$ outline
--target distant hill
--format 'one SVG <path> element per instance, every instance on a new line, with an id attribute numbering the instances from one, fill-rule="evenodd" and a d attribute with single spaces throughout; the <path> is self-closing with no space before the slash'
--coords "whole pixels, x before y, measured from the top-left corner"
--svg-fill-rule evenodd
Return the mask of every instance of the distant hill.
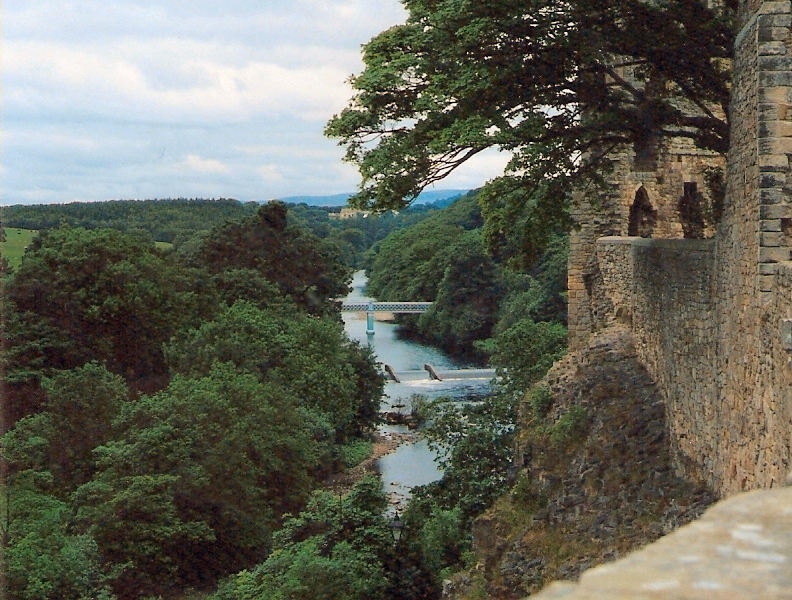
<path id="1" fill-rule="evenodd" d="M 352 193 L 339 194 L 324 196 L 295 196 L 279 198 L 282 202 L 297 204 L 303 203 L 312 206 L 344 206 Z M 436 203 L 443 205 L 443 200 L 452 200 L 470 191 L 465 189 L 451 189 L 449 190 L 428 190 L 421 193 L 416 201 L 417 204 L 425 204 Z"/>

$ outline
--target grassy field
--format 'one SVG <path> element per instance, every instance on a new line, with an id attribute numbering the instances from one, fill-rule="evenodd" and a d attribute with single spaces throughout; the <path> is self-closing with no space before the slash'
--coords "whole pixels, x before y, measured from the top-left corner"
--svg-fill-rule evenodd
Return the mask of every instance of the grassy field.
<path id="1" fill-rule="evenodd" d="M 25 229 L 11 228 L 5 228 L 6 238 L 6 242 L 0 242 L 0 254 L 7 259 L 10 267 L 14 269 L 18 267 L 25 249 L 38 233 L 38 231 Z"/>

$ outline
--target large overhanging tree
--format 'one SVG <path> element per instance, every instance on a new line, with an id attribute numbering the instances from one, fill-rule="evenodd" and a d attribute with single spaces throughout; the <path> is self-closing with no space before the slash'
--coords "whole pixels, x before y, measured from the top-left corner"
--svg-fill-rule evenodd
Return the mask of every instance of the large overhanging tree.
<path id="1" fill-rule="evenodd" d="M 508 252 L 530 256 L 545 243 L 554 224 L 565 224 L 570 189 L 586 181 L 596 181 L 612 154 L 631 144 L 640 149 L 672 137 L 692 138 L 699 147 L 725 154 L 729 144 L 728 103 L 737 0 L 447 0 L 402 0 L 410 13 L 406 23 L 382 32 L 363 48 L 364 72 L 351 80 L 355 93 L 347 108 L 329 122 L 325 133 L 346 146 L 346 160 L 358 165 L 363 180 L 351 203 L 357 207 L 377 210 L 398 209 L 410 203 L 426 186 L 440 180 L 481 151 L 494 147 L 514 154 L 503 176 L 489 183 L 482 195 L 490 241 L 496 251 L 508 237 Z"/>

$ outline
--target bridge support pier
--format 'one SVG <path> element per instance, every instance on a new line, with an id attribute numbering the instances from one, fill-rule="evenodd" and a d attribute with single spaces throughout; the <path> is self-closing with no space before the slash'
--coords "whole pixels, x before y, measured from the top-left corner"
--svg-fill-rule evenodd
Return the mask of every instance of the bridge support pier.
<path id="1" fill-rule="evenodd" d="M 374 336 L 374 311 L 373 300 L 369 300 L 367 310 L 367 328 L 366 332 L 367 336 Z"/>

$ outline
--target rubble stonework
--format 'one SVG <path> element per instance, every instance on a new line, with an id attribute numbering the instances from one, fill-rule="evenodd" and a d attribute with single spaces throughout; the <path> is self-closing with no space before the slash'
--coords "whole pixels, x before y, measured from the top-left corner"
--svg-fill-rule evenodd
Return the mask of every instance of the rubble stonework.
<path id="1" fill-rule="evenodd" d="M 782 340 L 783 319 L 792 319 L 792 178 L 788 184 L 792 151 L 792 2 L 751 1 L 741 6 L 741 28 L 735 45 L 734 74 L 730 112 L 731 144 L 726 164 L 726 198 L 722 217 L 713 240 L 682 239 L 682 226 L 675 210 L 686 185 L 695 184 L 704 193 L 703 170 L 719 161 L 711 155 L 673 144 L 657 157 L 654 172 L 641 171 L 631 152 L 626 152 L 612 170 L 612 189 L 593 206 L 580 197 L 574 216 L 582 226 L 572 236 L 569 271 L 570 318 L 570 350 L 582 349 L 594 333 L 617 322 L 630 328 L 639 357 L 658 386 L 665 401 L 674 455 L 679 469 L 705 478 L 723 496 L 747 489 L 778 485 L 789 471 L 792 446 L 792 352 Z M 645 238 L 626 237 L 630 232 L 630 205 L 640 193 L 647 197 L 655 212 L 652 228 L 639 231 Z"/>

